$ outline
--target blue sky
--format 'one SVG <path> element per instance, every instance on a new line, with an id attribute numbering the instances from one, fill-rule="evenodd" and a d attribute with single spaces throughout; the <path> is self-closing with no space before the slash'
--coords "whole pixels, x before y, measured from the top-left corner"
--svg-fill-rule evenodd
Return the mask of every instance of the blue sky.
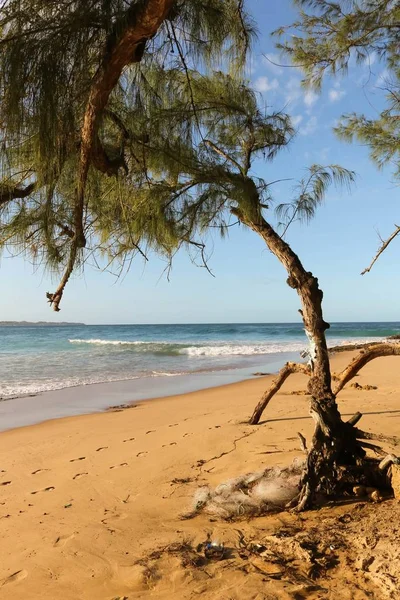
<path id="1" fill-rule="evenodd" d="M 256 21 L 259 31 L 249 74 L 262 102 L 272 109 L 283 109 L 292 115 L 298 131 L 295 141 L 272 163 L 255 165 L 256 174 L 270 181 L 283 178 L 300 179 L 308 165 L 338 163 L 357 172 L 357 181 L 350 194 L 332 189 L 310 225 L 293 224 L 287 237 L 307 269 L 317 275 L 324 293 L 324 308 L 327 321 L 379 321 L 400 320 L 397 298 L 400 294 L 398 272 L 400 240 L 389 247 L 370 274 L 361 277 L 360 272 L 369 262 L 379 244 L 378 231 L 384 238 L 392 231 L 397 215 L 398 190 L 388 169 L 379 172 L 368 158 L 368 149 L 357 144 L 346 144 L 337 140 L 331 129 L 342 113 L 357 111 L 374 116 L 382 105 L 382 93 L 379 88 L 386 75 L 383 65 L 372 55 L 364 65 L 351 68 L 348 76 L 338 80 L 326 80 L 321 95 L 300 88 L 301 73 L 296 69 L 273 66 L 263 55 L 280 64 L 285 62 L 277 53 L 269 33 L 279 26 L 291 23 L 296 17 L 290 0 L 282 0 L 278 3 L 249 0 L 248 6 Z M 3 257 L 0 264 L 0 320 L 82 321 L 89 323 L 267 322 L 299 321 L 297 295 L 285 284 L 286 272 L 254 233 L 232 227 L 228 239 L 210 239 L 209 252 L 214 279 L 203 269 L 195 267 L 183 251 L 176 257 L 169 283 L 163 273 L 165 264 L 155 256 L 145 265 L 138 259 L 124 279 L 116 281 L 113 275 L 86 268 L 83 276 L 75 276 L 66 288 L 60 313 L 54 314 L 45 302 L 45 292 L 55 290 L 56 282 L 21 258 Z M 276 203 L 290 201 L 294 181 L 274 185 Z"/>

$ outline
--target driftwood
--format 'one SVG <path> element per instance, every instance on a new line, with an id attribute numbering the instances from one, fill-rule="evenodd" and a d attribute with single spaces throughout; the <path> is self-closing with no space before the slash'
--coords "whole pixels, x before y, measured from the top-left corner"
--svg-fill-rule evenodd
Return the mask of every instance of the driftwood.
<path id="1" fill-rule="evenodd" d="M 339 380 L 334 390 L 336 396 L 343 388 L 367 363 L 376 358 L 388 356 L 400 355 L 400 344 L 381 343 L 383 344 L 375 345 L 357 355 L 343 371 L 339 374 L 338 378 Z"/>
<path id="2" fill-rule="evenodd" d="M 369 362 L 374 359 L 386 356 L 400 356 L 400 344 L 390 343 L 378 343 L 361 351 L 337 377 L 337 383 L 333 391 L 336 396 L 351 379 L 355 377 L 360 370 Z M 264 394 L 254 410 L 249 423 L 253 425 L 258 424 L 263 413 L 269 403 L 273 397 L 279 390 L 287 378 L 294 373 L 302 373 L 310 376 L 311 372 L 309 366 L 299 363 L 288 362 L 281 370 L 278 375 L 273 381 L 270 388 Z M 357 420 L 350 424 L 355 425 L 357 421 L 361 417 L 361 413 L 356 413 L 353 419 L 359 414 L 360 415 Z"/>
<path id="3" fill-rule="evenodd" d="M 268 391 L 264 393 L 261 399 L 257 405 L 249 422 L 251 424 L 258 424 L 262 414 L 272 398 L 280 389 L 287 378 L 293 373 L 302 373 L 310 376 L 310 370 L 308 366 L 304 364 L 289 362 L 288 361 L 280 371 L 278 375 L 273 381 L 271 386 Z"/>

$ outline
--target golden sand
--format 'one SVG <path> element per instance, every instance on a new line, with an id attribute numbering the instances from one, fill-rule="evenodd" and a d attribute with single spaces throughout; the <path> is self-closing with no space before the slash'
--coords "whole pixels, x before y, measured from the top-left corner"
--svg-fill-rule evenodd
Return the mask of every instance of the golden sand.
<path id="1" fill-rule="evenodd" d="M 234 476 L 274 465 L 285 466 L 301 454 L 297 431 L 310 440 L 314 425 L 308 414 L 308 396 L 291 393 L 305 388 L 306 378 L 295 374 L 272 401 L 259 427 L 245 424 L 262 392 L 268 387 L 270 376 L 164 399 L 151 400 L 125 410 L 60 419 L 0 433 L 0 598 L 19 600 L 41 600 L 184 599 L 200 597 L 225 600 L 250 600 L 318 598 L 325 599 L 400 598 L 395 575 L 400 563 L 400 544 L 392 544 L 391 535 L 399 525 L 399 502 L 391 500 L 375 506 L 369 503 L 345 505 L 297 515 L 285 513 L 237 523 L 218 522 L 203 513 L 187 521 L 179 516 L 191 509 L 193 494 L 200 485 L 216 485 Z M 367 430 L 400 436 L 400 359 L 393 357 L 374 360 L 355 380 L 362 385 L 378 386 L 373 391 L 346 387 L 337 398 L 343 415 L 350 416 L 360 409 L 364 416 L 359 426 Z M 329 544 L 338 566 L 331 565 L 314 580 L 306 565 L 307 557 L 297 557 L 291 572 L 287 557 L 281 567 L 253 557 L 239 556 L 239 537 L 264 539 L 283 528 L 306 532 L 315 531 L 352 536 L 353 542 L 346 550 L 344 540 Z M 222 541 L 230 549 L 226 559 L 195 566 L 189 551 L 184 560 L 179 544 L 186 541 L 194 549 L 208 537 Z M 333 370 L 341 371 L 353 354 L 345 353 L 333 357 Z"/>

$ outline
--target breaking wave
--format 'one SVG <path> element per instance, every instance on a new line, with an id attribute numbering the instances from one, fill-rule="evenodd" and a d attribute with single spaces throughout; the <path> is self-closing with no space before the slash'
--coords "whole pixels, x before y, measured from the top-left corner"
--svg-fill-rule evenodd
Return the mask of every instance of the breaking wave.
<path id="1" fill-rule="evenodd" d="M 282 352 L 301 351 L 305 346 L 304 342 L 274 343 L 264 344 L 260 343 L 234 344 L 218 343 L 206 345 L 195 344 L 173 343 L 158 341 L 149 342 L 143 341 L 112 340 L 100 339 L 70 339 L 69 342 L 73 344 L 82 344 L 125 348 L 137 353 L 147 353 L 169 355 L 173 356 L 180 355 L 186 355 L 190 357 L 211 356 L 209 357 L 228 356 L 244 356 L 268 354 Z"/>
<path id="2" fill-rule="evenodd" d="M 271 342 L 267 343 L 259 342 L 243 343 L 237 342 L 227 343 L 222 341 L 205 345 L 192 343 L 174 343 L 163 341 L 121 340 L 93 339 L 68 339 L 71 344 L 89 345 L 102 346 L 117 349 L 130 351 L 135 353 L 171 356 L 185 355 L 192 358 L 199 357 L 212 357 L 249 356 L 276 354 L 284 352 L 300 352 L 307 348 L 307 340 L 293 341 Z M 328 345 L 331 346 L 340 345 L 346 343 L 375 342 L 377 338 L 365 339 L 331 339 Z"/>

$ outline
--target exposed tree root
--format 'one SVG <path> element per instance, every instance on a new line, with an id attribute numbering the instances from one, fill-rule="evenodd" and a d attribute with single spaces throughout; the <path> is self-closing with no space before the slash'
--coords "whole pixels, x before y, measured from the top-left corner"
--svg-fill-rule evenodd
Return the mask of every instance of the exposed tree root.
<path id="1" fill-rule="evenodd" d="M 287 362 L 273 381 L 271 386 L 267 392 L 266 391 L 257 405 L 249 422 L 249 424 L 258 424 L 262 414 L 272 398 L 280 389 L 287 378 L 294 373 L 302 373 L 308 375 L 311 373 L 310 369 L 308 365 L 290 362 Z"/>
<path id="2" fill-rule="evenodd" d="M 378 345 L 375 345 L 359 353 L 350 363 L 338 376 L 339 380 L 334 389 L 334 394 L 337 395 L 343 388 L 366 364 L 372 360 L 380 357 L 389 356 L 400 355 L 400 344 L 390 343 L 383 343 Z"/>
<path id="3" fill-rule="evenodd" d="M 316 422 L 316 427 L 310 451 L 307 456 L 307 463 L 300 484 L 301 490 L 299 495 L 290 505 L 299 511 L 312 507 L 316 494 L 321 494 L 325 497 L 356 493 L 356 489 L 372 489 L 371 499 L 379 502 L 382 498 L 379 490 L 389 490 L 394 487 L 391 480 L 392 474 L 391 470 L 385 471 L 393 464 L 397 467 L 399 460 L 395 455 L 386 453 L 380 446 L 365 441 L 365 439 L 378 439 L 394 445 L 400 444 L 398 439 L 382 435 L 364 432 L 354 426 L 361 417 L 361 413 L 357 413 L 346 423 L 342 423 L 341 430 L 330 434 L 326 431 L 320 419 L 320 412 L 314 408 L 310 411 Z M 376 459 L 366 457 L 365 449 L 371 450 L 381 457 L 380 462 Z"/>
<path id="4" fill-rule="evenodd" d="M 362 350 L 349 364 L 343 371 L 335 376 L 337 383 L 333 391 L 336 396 L 351 379 L 355 377 L 358 373 L 367 363 L 376 358 L 387 356 L 400 356 L 400 344 L 392 343 L 380 343 Z M 294 373 L 302 373 L 311 376 L 310 366 L 299 363 L 287 362 L 273 381 L 270 388 L 265 392 L 256 407 L 248 423 L 254 425 L 259 423 L 261 417 L 264 411 L 275 394 L 279 391 L 283 384 L 290 375 Z"/>

